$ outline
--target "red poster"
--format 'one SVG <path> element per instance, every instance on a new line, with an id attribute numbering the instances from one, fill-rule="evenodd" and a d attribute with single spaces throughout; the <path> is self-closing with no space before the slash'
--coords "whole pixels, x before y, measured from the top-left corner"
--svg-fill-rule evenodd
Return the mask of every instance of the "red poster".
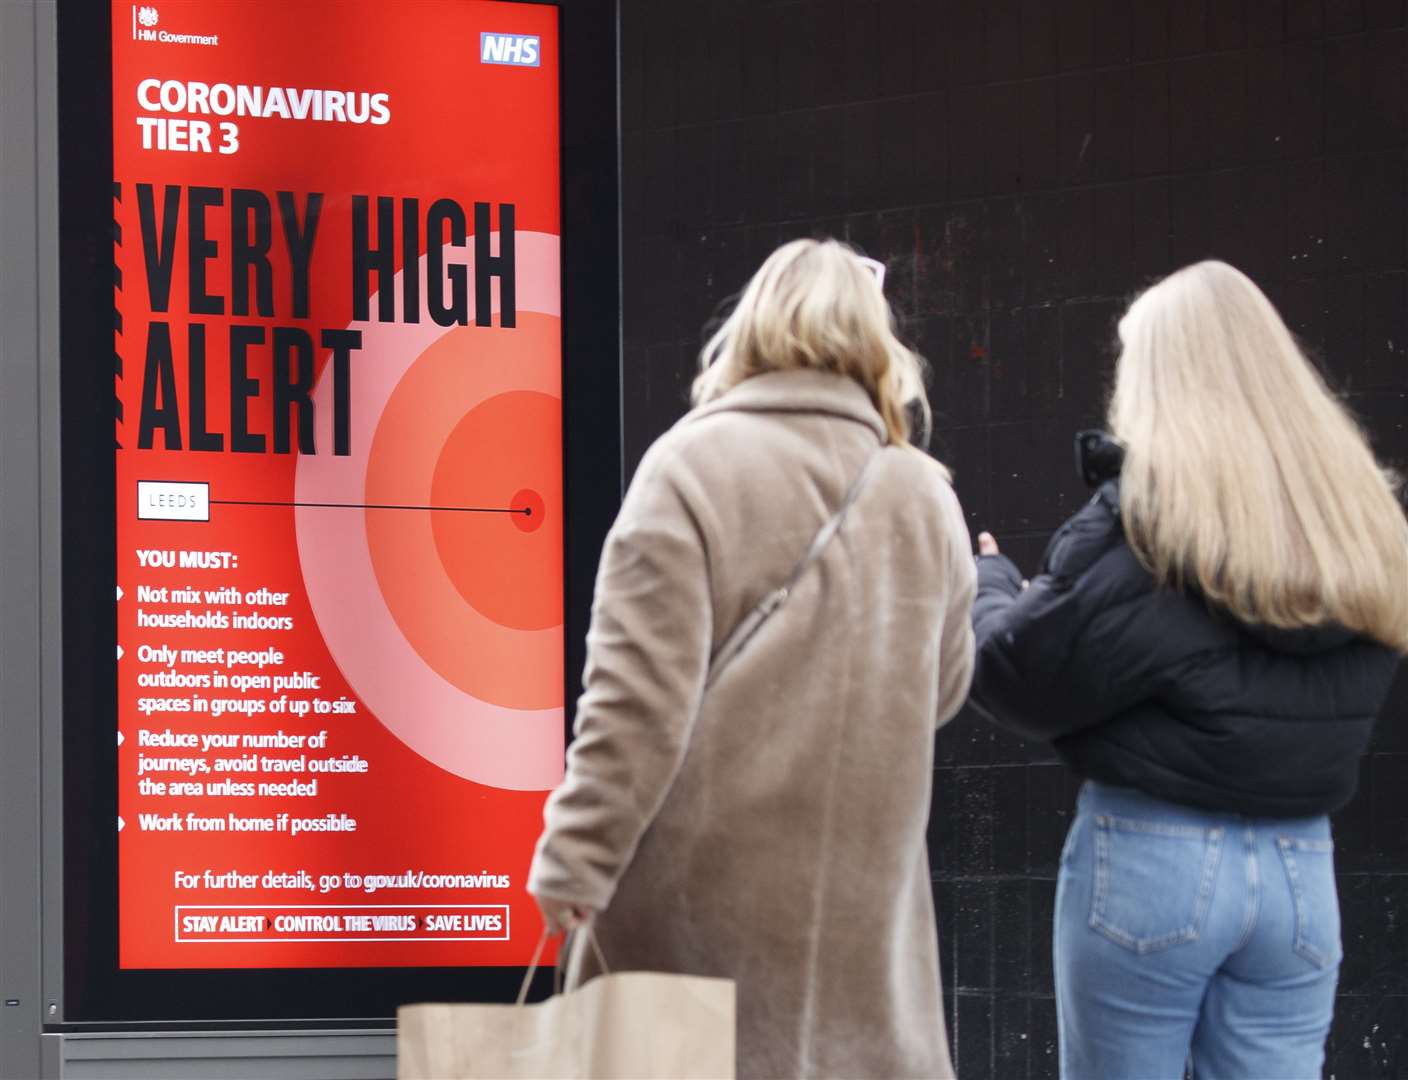
<path id="1" fill-rule="evenodd" d="M 540 929 L 524 884 L 546 792 L 560 779 L 563 756 L 563 562 L 557 9 L 546 5 L 461 0 L 166 0 L 113 6 L 118 521 L 120 966 L 130 969 L 525 964 Z"/>

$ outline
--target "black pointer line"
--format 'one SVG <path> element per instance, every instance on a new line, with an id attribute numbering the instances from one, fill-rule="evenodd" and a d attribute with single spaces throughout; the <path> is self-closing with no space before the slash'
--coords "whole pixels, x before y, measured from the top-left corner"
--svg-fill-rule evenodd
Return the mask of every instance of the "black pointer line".
<path id="1" fill-rule="evenodd" d="M 420 511 L 441 512 L 496 513 L 532 515 L 532 509 L 500 508 L 392 504 L 369 504 L 318 502 L 210 499 L 210 505 L 269 507 L 296 507 Z"/>

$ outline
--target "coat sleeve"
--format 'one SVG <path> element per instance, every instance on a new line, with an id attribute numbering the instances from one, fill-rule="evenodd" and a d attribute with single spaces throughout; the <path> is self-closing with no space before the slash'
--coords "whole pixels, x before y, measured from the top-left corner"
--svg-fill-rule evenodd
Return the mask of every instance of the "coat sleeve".
<path id="1" fill-rule="evenodd" d="M 968 696 L 974 673 L 975 645 L 972 612 L 977 583 L 973 560 L 970 555 L 967 526 L 957 499 L 950 490 L 950 497 L 946 500 L 949 556 L 949 591 L 940 644 L 940 679 L 937 726 L 945 725 L 958 713 Z"/>
<path id="2" fill-rule="evenodd" d="M 1148 614 L 1149 584 L 1121 537 L 1120 526 L 1098 502 L 1093 502 L 1054 536 L 1043 571 L 1024 591 L 1020 571 L 1006 556 L 980 557 L 974 617 L 977 653 L 971 703 L 990 719 L 1027 737 L 1050 741 L 1100 723 L 1154 693 L 1166 656 Z"/>
<path id="3" fill-rule="evenodd" d="M 604 548 L 587 642 L 587 662 L 565 777 L 545 807 L 545 829 L 538 842 L 527 886 L 532 893 L 602 911 L 609 903 L 618 881 L 677 774 L 702 697 L 712 641 L 712 620 L 705 544 L 700 527 L 668 470 L 647 462 L 638 472 Z"/>

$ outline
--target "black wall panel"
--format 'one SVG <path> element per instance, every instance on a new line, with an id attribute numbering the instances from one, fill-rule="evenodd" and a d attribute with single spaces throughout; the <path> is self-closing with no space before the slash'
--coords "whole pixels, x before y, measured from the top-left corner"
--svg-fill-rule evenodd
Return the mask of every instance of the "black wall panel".
<path id="1" fill-rule="evenodd" d="M 887 290 L 905 317 L 906 334 L 931 362 L 938 454 L 954 467 L 972 528 L 991 527 L 1026 568 L 1084 494 L 1069 465 L 1071 432 L 1099 419 L 1113 359 L 1114 323 L 1131 294 L 1152 278 L 1207 255 L 1227 259 L 1256 277 L 1361 414 L 1385 456 L 1408 467 L 1408 48 L 1404 0 L 716 0 L 689 4 L 622 0 L 624 403 L 627 468 L 684 409 L 702 326 L 778 242 L 804 234 L 842 236 L 890 264 Z M 1044 753 L 964 715 L 941 735 L 931 838 L 951 1035 L 964 1077 L 1055 1077 L 1056 1063 L 1049 940 L 1056 864 L 1077 783 Z M 1347 953 L 1327 1075 L 1370 1078 L 1408 1075 L 1408 679 L 1401 678 L 1364 767 L 1360 795 L 1337 822 Z"/>

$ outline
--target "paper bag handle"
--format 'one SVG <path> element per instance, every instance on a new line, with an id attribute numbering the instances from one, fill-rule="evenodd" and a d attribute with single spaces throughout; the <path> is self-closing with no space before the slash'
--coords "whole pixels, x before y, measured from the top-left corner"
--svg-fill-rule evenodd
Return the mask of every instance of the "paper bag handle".
<path id="1" fill-rule="evenodd" d="M 523 980 L 516 1002 L 516 1006 L 524 1006 L 532 979 L 540 965 L 542 954 L 548 941 L 553 935 L 552 929 L 546 926 L 536 946 Z M 569 954 L 573 931 L 569 930 L 565 934 L 554 976 L 554 995 L 560 994 L 562 990 L 564 961 Z M 604 973 L 610 973 L 610 968 L 606 962 L 598 941 L 590 923 L 584 923 L 584 928 L 598 963 Z"/>

